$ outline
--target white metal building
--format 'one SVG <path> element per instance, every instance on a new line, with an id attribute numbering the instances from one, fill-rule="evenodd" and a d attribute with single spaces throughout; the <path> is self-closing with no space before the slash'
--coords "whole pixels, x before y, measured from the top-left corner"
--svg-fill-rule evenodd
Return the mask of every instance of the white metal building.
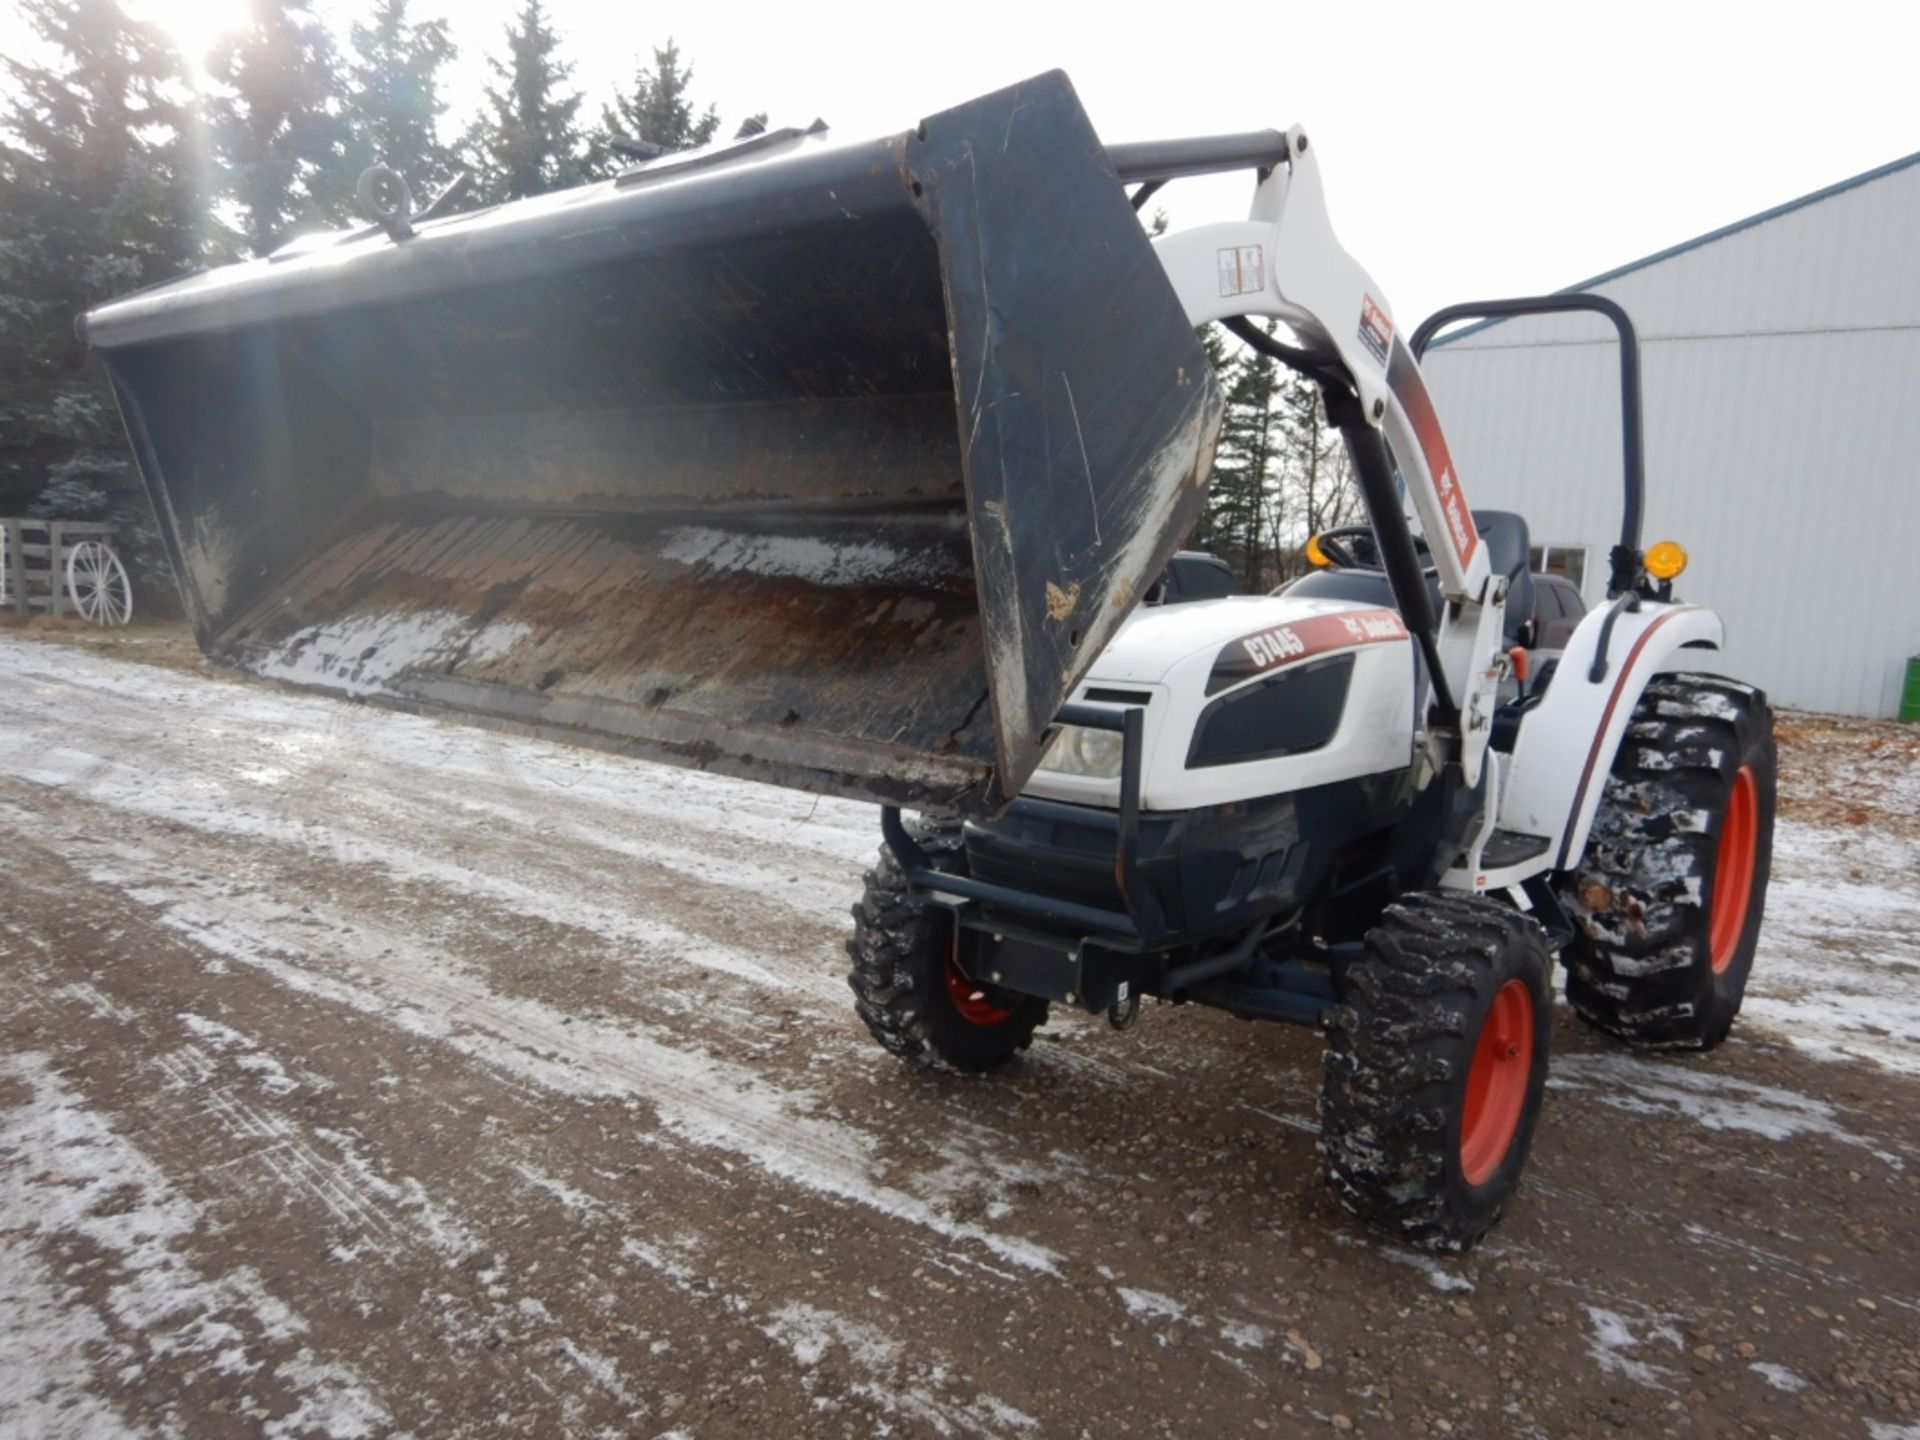
<path id="1" fill-rule="evenodd" d="M 1611 296 L 1634 317 L 1643 348 L 1648 497 L 1644 541 L 1679 540 L 1692 558 L 1675 591 L 1714 606 L 1727 621 L 1730 669 L 1765 686 L 1776 704 L 1872 717 L 1895 714 L 1906 658 L 1920 652 L 1920 154 L 1915 154 L 1568 288 Z M 1591 605 L 1604 597 L 1608 551 L 1617 539 L 1621 504 L 1619 380 L 1612 328 L 1599 316 L 1516 319 L 1459 331 L 1432 348 L 1425 365 L 1467 495 L 1476 507 L 1512 509 L 1527 515 L 1539 562 L 1577 577 Z"/>

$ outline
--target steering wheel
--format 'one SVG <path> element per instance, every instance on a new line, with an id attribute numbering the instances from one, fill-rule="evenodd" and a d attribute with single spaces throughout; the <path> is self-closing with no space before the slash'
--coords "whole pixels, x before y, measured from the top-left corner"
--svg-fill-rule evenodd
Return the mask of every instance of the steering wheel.
<path id="1" fill-rule="evenodd" d="M 1337 527 L 1321 533 L 1316 537 L 1321 549 L 1335 568 L 1383 571 L 1385 567 L 1380 555 L 1378 543 L 1371 526 L 1362 524 Z M 1424 574 L 1433 575 L 1434 567 L 1430 561 L 1430 549 L 1425 538 L 1417 534 L 1412 537 Z"/>
<path id="2" fill-rule="evenodd" d="M 1334 528 L 1320 533 L 1314 537 L 1321 551 L 1336 569 L 1384 569 L 1378 562 L 1378 547 L 1370 525 L 1349 525 Z M 1357 559 L 1353 550 L 1348 548 L 1348 542 L 1354 542 L 1356 548 L 1363 544 L 1371 559 L 1365 563 Z"/>

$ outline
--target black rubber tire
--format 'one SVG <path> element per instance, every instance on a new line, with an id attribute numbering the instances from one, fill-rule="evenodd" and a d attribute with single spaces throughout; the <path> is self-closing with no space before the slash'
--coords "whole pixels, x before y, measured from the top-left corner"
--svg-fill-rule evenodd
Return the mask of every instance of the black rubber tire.
<path id="1" fill-rule="evenodd" d="M 874 867 L 866 873 L 863 897 L 853 908 L 854 931 L 846 946 L 852 963 L 848 981 L 856 997 L 856 1010 L 874 1038 L 890 1052 L 922 1068 L 945 1067 L 976 1073 L 1000 1067 L 1029 1046 L 1034 1032 L 1048 1018 L 1048 1001 L 983 986 L 983 996 L 1008 1013 L 996 1024 L 980 1024 L 963 1017 L 947 984 L 952 936 L 945 918 L 930 913 L 929 901 L 913 894 L 891 852 L 883 848 Z M 907 827 L 940 870 L 964 874 L 965 860 L 960 826 L 908 820 Z"/>
<path id="2" fill-rule="evenodd" d="M 1584 1020 L 1605 1033 L 1645 1047 L 1711 1050 L 1727 1037 L 1741 1006 L 1763 918 L 1774 825 L 1776 763 L 1772 713 L 1762 692 L 1736 681 L 1703 673 L 1655 676 L 1639 704 L 1612 767 L 1582 860 L 1561 885 L 1562 899 L 1577 929 L 1565 952 L 1568 1001 Z M 1720 973 L 1712 968 L 1711 922 L 1725 824 L 1737 774 L 1750 768 L 1757 811 L 1750 889 L 1737 945 Z"/>
<path id="3" fill-rule="evenodd" d="M 1363 955 L 1348 965 L 1323 1070 L 1321 1151 L 1330 1185 L 1353 1214 L 1407 1244 L 1443 1252 L 1469 1249 L 1496 1222 L 1523 1171 L 1545 1089 L 1552 1020 L 1551 959 L 1544 934 L 1533 919 L 1500 903 L 1448 892 L 1414 894 L 1393 903 L 1366 937 Z M 1478 1183 L 1469 1183 L 1463 1167 L 1461 1135 L 1468 1077 L 1482 1030 L 1497 997 L 1510 981 L 1521 981 L 1531 1023 L 1531 1055 L 1518 1119 L 1494 1168 Z"/>

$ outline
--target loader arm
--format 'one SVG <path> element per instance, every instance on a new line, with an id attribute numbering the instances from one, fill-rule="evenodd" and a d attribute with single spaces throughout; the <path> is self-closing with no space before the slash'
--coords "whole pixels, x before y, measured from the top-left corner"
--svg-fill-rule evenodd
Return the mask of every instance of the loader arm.
<path id="1" fill-rule="evenodd" d="M 1473 784 L 1484 748 L 1500 603 L 1422 380 L 1377 288 L 1334 238 L 1303 132 L 1103 147 L 1065 76 L 1053 71 L 868 141 L 798 130 L 643 163 L 608 181 L 488 209 L 306 239 L 270 256 L 127 296 L 85 316 L 84 333 L 103 356 L 198 639 L 216 662 L 295 685 L 829 793 L 951 814 L 991 814 L 1020 794 L 1066 701 L 1200 515 L 1224 400 L 1193 327 L 1260 316 L 1285 320 L 1307 346 L 1351 450 L 1400 607 L 1426 650 L 1434 697 L 1425 730 Z M 1236 167 L 1260 173 L 1249 219 L 1148 242 L 1123 186 Z M 1395 489 L 1403 481 L 1432 545 L 1444 607 L 1434 616 Z"/>
<path id="2" fill-rule="evenodd" d="M 1158 237 L 1154 248 L 1192 322 L 1224 321 L 1245 339 L 1322 380 L 1330 417 L 1346 438 L 1399 607 L 1425 650 L 1436 681 L 1431 729 L 1456 741 L 1468 785 L 1476 783 L 1491 729 L 1505 581 L 1493 575 L 1416 356 L 1399 333 L 1381 288 L 1338 242 L 1327 213 L 1316 153 L 1300 126 L 1287 130 L 1156 145 L 1114 147 L 1108 152 L 1120 176 L 1154 186 L 1174 176 L 1230 168 L 1254 168 L 1260 176 L 1248 219 L 1202 226 Z M 1443 603 L 1434 615 L 1398 496 L 1402 486 L 1420 520 Z M 1275 318 L 1290 327 L 1305 349 L 1285 350 L 1239 322 L 1244 317 Z"/>

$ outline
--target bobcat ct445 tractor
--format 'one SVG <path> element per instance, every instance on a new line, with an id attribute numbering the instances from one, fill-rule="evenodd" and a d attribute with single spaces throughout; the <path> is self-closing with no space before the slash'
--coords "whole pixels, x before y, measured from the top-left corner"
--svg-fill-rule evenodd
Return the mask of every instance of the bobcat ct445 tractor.
<path id="1" fill-rule="evenodd" d="M 1586 294 L 1452 307 L 1404 337 L 1379 287 L 1335 240 L 1304 130 L 1102 146 L 1063 75 L 1048 73 L 876 140 L 841 140 L 818 123 L 639 161 L 610 181 L 465 215 L 413 204 L 391 172 L 369 172 L 361 190 L 377 224 L 121 299 L 89 315 L 203 648 L 223 665 L 362 699 L 880 803 L 884 848 L 854 912 L 851 987 L 873 1037 L 910 1062 L 984 1072 L 1015 1058 L 1055 1003 L 1133 1024 L 1144 995 L 1324 1030 L 1323 1157 L 1333 1188 L 1354 1212 L 1415 1244 L 1462 1248 L 1483 1235 L 1519 1182 L 1547 1080 L 1553 958 L 1583 1019 L 1630 1044 L 1710 1049 L 1738 1012 L 1762 917 L 1774 810 L 1772 717 L 1759 691 L 1716 672 L 1720 620 L 1673 592 L 1679 547 L 1643 551 L 1639 356 L 1627 315 Z M 1620 340 L 1626 497 L 1608 596 L 1529 682 L 1529 533 L 1521 515 L 1471 509 L 1418 364 L 1428 339 L 1450 322 L 1576 309 L 1610 319 Z M 1216 323 L 1315 382 L 1348 449 L 1370 523 L 1316 538 L 1325 567 L 1279 596 L 1141 605 L 1199 514 L 1223 401 L 1195 328 Z M 1169 180 L 1238 169 L 1254 177 L 1248 218 L 1146 238 L 1135 211 Z"/>

